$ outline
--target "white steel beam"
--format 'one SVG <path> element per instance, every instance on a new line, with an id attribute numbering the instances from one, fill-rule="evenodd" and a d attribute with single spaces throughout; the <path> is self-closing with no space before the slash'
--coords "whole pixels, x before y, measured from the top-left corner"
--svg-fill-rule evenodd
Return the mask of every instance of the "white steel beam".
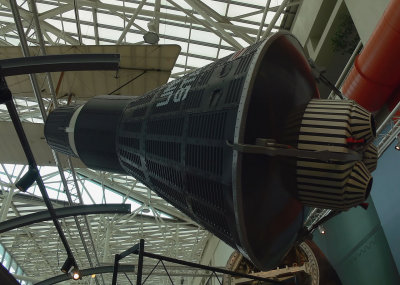
<path id="1" fill-rule="evenodd" d="M 209 233 L 206 244 L 204 247 L 201 258 L 199 263 L 205 265 L 210 265 L 211 262 L 216 250 L 219 243 L 220 243 L 220 239 Z M 193 279 L 191 284 L 196 285 L 200 284 L 202 280 L 203 279 L 198 277 Z"/>
<path id="2" fill-rule="evenodd" d="M 125 37 L 127 33 L 131 27 L 135 20 L 137 16 L 141 11 L 143 7 L 146 2 L 146 0 L 142 0 L 139 5 L 135 10 L 135 11 L 129 21 L 125 27 L 116 43 L 116 45 L 120 45 L 122 41 Z"/>
<path id="3" fill-rule="evenodd" d="M 275 25 L 282 13 L 284 9 L 285 9 L 289 2 L 289 0 L 283 0 L 283 1 L 277 10 L 273 18 L 269 24 L 266 30 L 263 34 L 261 38 L 263 40 L 267 38 L 270 34 Z"/>
<path id="4" fill-rule="evenodd" d="M 238 30 L 237 28 L 237 24 L 236 26 L 229 21 L 227 17 L 224 17 L 211 8 L 207 5 L 201 1 L 199 1 L 193 2 L 193 0 L 189 0 L 196 4 L 200 11 L 204 11 L 207 15 L 209 15 L 217 21 L 217 22 L 212 21 L 217 24 L 222 28 L 227 27 L 227 26 L 223 24 L 229 24 L 230 29 L 236 36 L 241 38 L 249 44 L 253 44 L 254 40 L 239 28 Z M 230 4 L 228 1 L 227 6 L 227 10 L 228 9 Z M 198 10 L 195 11 L 199 12 Z"/>
<path id="5" fill-rule="evenodd" d="M 129 187 L 114 182 L 110 179 L 101 177 L 97 172 L 92 171 L 88 169 L 79 169 L 77 172 L 87 177 L 100 183 L 104 183 L 104 185 L 119 192 L 124 194 L 130 192 Z M 152 202 L 153 207 L 167 214 L 192 224 L 196 224 L 196 223 L 176 209 L 166 205 Z M 132 198 L 145 204 L 148 202 L 148 197 L 135 191 L 129 193 Z"/>
<path id="6" fill-rule="evenodd" d="M 79 10 L 79 6 L 78 5 L 77 0 L 74 0 L 74 8 L 76 24 L 78 37 L 80 45 L 82 45 L 82 36 L 80 24 Z"/>
<path id="7" fill-rule="evenodd" d="M 55 16 L 60 15 L 74 9 L 74 8 L 73 4 L 67 3 L 69 4 L 65 4 L 58 7 L 44 12 L 39 15 L 39 19 L 41 20 L 50 19 Z"/>
<path id="8" fill-rule="evenodd" d="M 160 14 L 161 0 L 155 0 L 154 13 L 154 21 L 155 31 L 158 35 L 159 33 L 159 28 Z"/>
<path id="9" fill-rule="evenodd" d="M 257 34 L 256 41 L 257 42 L 259 41 L 264 24 L 266 17 L 267 14 L 269 9 L 271 0 L 267 0 L 265 8 L 263 13 L 262 18 L 259 29 Z"/>
<path id="10" fill-rule="evenodd" d="M 11 204 L 14 194 L 15 189 L 14 187 L 10 187 L 12 188 L 10 189 L 2 203 L 0 213 L 0 222 L 2 222 L 6 220 Z"/>
<path id="11" fill-rule="evenodd" d="M 48 258 L 44 252 L 44 251 L 42 248 L 42 247 L 35 238 L 35 234 L 33 233 L 25 227 L 21 229 L 28 237 L 33 243 L 35 245 L 35 249 L 36 249 L 43 260 L 48 266 L 50 269 L 51 267 Z M 13 211 L 16 216 L 17 217 L 21 217 L 21 214 L 13 203 L 11 203 L 11 206 Z"/>
<path id="12" fill-rule="evenodd" d="M 98 25 L 97 14 L 97 10 L 96 8 L 92 8 L 93 22 L 94 34 L 95 40 L 95 44 L 98 45 L 99 45 L 99 36 Z"/>
<path id="13" fill-rule="evenodd" d="M 73 45 L 79 45 L 79 41 L 78 41 L 72 37 L 64 33 L 52 25 L 42 20 L 39 21 L 41 25 L 44 30 L 50 32 L 59 37 L 63 39 L 67 42 Z M 18 9 L 21 17 L 30 24 L 33 20 L 33 15 L 28 11 L 20 7 Z M 0 4 L 1 4 L 11 9 L 9 1 L 5 0 L 0 0 Z"/>
<path id="14" fill-rule="evenodd" d="M 184 9 L 172 0 L 166 0 L 169 2 L 176 8 L 188 15 L 189 17 L 167 13 L 156 12 L 154 11 L 142 9 L 140 15 L 151 18 L 156 17 L 163 19 L 181 22 L 185 23 L 197 23 L 208 28 L 211 26 L 206 20 L 195 18 L 191 12 L 185 9 Z M 100 13 L 100 9 L 106 10 L 107 12 L 110 11 L 116 14 L 123 12 L 130 14 L 134 14 L 137 9 L 129 7 L 120 6 L 116 5 L 103 3 L 98 1 L 94 2 L 87 0 L 80 0 L 79 3 L 82 7 L 98 8 Z M 229 30 L 238 28 L 241 30 L 247 29 L 245 28 L 238 27 L 232 24 L 220 23 L 218 24 L 224 29 L 229 29 Z M 66 2 L 70 3 L 74 0 L 65 0 Z M 257 31 L 253 29 L 252 32 L 256 35 Z M 5 1 L 7 0 L 0 0 Z"/>
<path id="15" fill-rule="evenodd" d="M 216 33 L 221 37 L 227 42 L 237 49 L 240 49 L 244 47 L 238 42 L 229 34 L 228 34 L 222 26 L 217 22 L 212 19 L 202 8 L 199 4 L 201 2 L 197 2 L 193 0 L 185 0 L 186 4 L 187 3 L 198 13 L 213 27 L 216 29 Z"/>

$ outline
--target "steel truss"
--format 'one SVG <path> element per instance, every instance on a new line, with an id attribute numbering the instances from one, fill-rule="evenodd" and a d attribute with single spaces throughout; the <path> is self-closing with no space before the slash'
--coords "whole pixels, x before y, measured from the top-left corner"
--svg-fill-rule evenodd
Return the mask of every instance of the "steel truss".
<path id="1" fill-rule="evenodd" d="M 215 277 L 219 284 L 222 284 L 219 274 L 226 274 L 232 276 L 245 278 L 256 281 L 261 281 L 265 284 L 286 284 L 286 282 L 292 282 L 292 279 L 288 279 L 284 281 L 279 281 L 268 278 L 238 272 L 229 270 L 195 263 L 152 253 L 144 250 L 145 242 L 142 238 L 139 243 L 129 248 L 123 252 L 115 255 L 112 285 L 117 285 L 117 280 L 120 260 L 132 254 L 138 254 L 138 261 L 136 277 L 136 285 L 144 285 L 145 283 L 160 263 L 168 277 L 170 284 L 174 285 L 175 284 L 165 264 L 165 262 L 182 265 L 190 268 L 194 268 L 205 271 L 208 273 L 206 285 L 211 278 Z M 150 258 L 158 261 L 151 270 L 143 281 L 143 269 L 144 257 Z"/>

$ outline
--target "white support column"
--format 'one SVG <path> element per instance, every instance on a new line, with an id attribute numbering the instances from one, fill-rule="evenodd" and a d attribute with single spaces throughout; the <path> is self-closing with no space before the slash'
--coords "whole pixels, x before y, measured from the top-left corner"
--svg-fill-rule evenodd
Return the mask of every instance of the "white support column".
<path id="1" fill-rule="evenodd" d="M 91 202 L 91 203 L 96 204 L 96 203 L 92 196 L 88 190 L 87 188 L 82 181 L 83 178 L 82 178 L 78 176 L 77 178 L 80 183 L 81 186 L 84 192 L 86 192 L 86 193 L 88 196 Z"/>
<path id="2" fill-rule="evenodd" d="M 43 34 L 41 30 L 40 22 L 39 20 L 38 13 L 35 1 L 33 0 L 28 0 L 28 2 L 29 8 L 32 13 L 33 16 L 35 35 L 36 33 L 36 39 L 38 40 L 41 53 L 41 55 L 45 56 L 46 55 L 45 42 L 44 44 Z M 52 78 L 50 72 L 46 72 L 47 78 L 47 80 L 49 88 L 51 95 L 54 99 L 54 104 L 58 105 L 57 104 L 56 95 L 54 86 Z"/>
<path id="3" fill-rule="evenodd" d="M 240 49 L 244 47 L 238 42 L 229 34 L 228 34 L 222 26 L 217 22 L 213 20 L 212 19 L 199 5 L 199 3 L 193 0 L 185 0 L 186 4 L 187 3 L 198 13 L 212 26 L 216 29 L 220 37 L 221 37 L 227 42 L 237 49 Z"/>
<path id="4" fill-rule="evenodd" d="M 67 4 L 61 5 L 56 8 L 52 9 L 51 9 L 40 14 L 39 17 L 40 20 L 50 19 L 55 16 L 62 14 L 74 9 L 73 5 L 69 3 Z"/>
<path id="5" fill-rule="evenodd" d="M 75 233 L 74 235 L 71 231 L 71 225 L 66 223 L 65 219 L 61 219 L 61 223 L 65 233 L 68 238 L 68 239 L 70 246 L 71 249 L 74 254 L 75 260 L 76 260 L 78 264 L 82 264 L 82 259 L 87 260 L 87 256 L 85 255 L 84 251 L 78 250 L 77 248 L 79 245 L 74 242 L 75 241 L 79 241 L 80 243 L 80 239 L 77 239 Z M 83 255 L 80 254 L 83 253 Z"/>
<path id="6" fill-rule="evenodd" d="M 212 27 L 206 20 L 197 18 L 189 11 L 183 8 L 172 0 L 167 0 L 170 4 L 180 11 L 186 14 L 185 16 L 181 15 L 177 15 L 169 13 L 165 13 L 157 12 L 149 10 L 142 9 L 140 13 L 142 16 L 151 17 L 157 17 L 161 18 L 168 20 L 181 22 L 190 24 L 191 23 L 196 23 L 201 25 L 208 29 L 212 32 L 220 36 L 220 33 L 214 29 Z M 107 10 L 113 13 L 119 17 L 123 17 L 122 13 L 134 14 L 138 8 L 125 7 L 111 4 L 107 4 L 102 2 L 97 1 L 97 2 L 86 0 L 79 0 L 79 5 L 82 6 L 101 9 Z M 225 30 L 239 31 L 244 33 L 256 35 L 258 30 L 250 28 L 227 23 L 220 22 L 219 25 Z M 132 25 L 143 32 L 146 30 L 138 26 L 133 23 Z M 69 3 L 73 3 L 73 0 L 64 0 L 64 2 Z M 0 0 L 1 1 L 7 1 L 5 0 Z"/>
<path id="7" fill-rule="evenodd" d="M 231 26 L 230 30 L 238 37 L 242 38 L 245 41 L 249 44 L 251 44 L 255 41 L 253 39 L 240 29 L 236 29 L 236 26 L 229 21 L 227 15 L 225 15 L 225 17 L 222 16 L 210 7 L 201 1 L 196 1 L 196 5 L 203 11 L 208 15 L 209 15 L 216 20 L 219 25 L 224 29 L 224 24 L 227 24 Z M 229 8 L 230 2 L 228 2 L 227 5 L 227 11 Z"/>
<path id="8" fill-rule="evenodd" d="M 199 263 L 205 265 L 210 265 L 212 259 L 220 241 L 218 238 L 211 234 L 210 233 L 210 237 L 209 237 L 206 245 L 205 245 L 201 259 Z M 202 277 L 194 277 L 191 284 L 195 285 L 199 285 L 202 279 Z"/>
<path id="9" fill-rule="evenodd" d="M 177 257 L 179 252 L 179 232 L 180 234 L 179 228 L 179 224 L 177 224 L 176 227 L 174 239 L 174 249 L 173 253 L 175 257 Z"/>
<path id="10" fill-rule="evenodd" d="M 271 0 L 267 0 L 267 2 L 263 13 L 262 18 L 259 29 L 257 34 L 256 41 L 257 42 L 259 41 L 264 24 L 266 17 L 267 14 L 270 6 Z"/>
<path id="11" fill-rule="evenodd" d="M 158 35 L 159 33 L 159 26 L 160 14 L 161 0 L 155 0 L 154 15 L 154 21 L 155 31 Z"/>
<path id="12" fill-rule="evenodd" d="M 10 32 L 13 32 L 14 31 L 16 27 L 14 23 L 12 23 L 10 24 L 5 25 L 1 28 L 0 29 L 0 36 L 2 36 Z"/>
<path id="13" fill-rule="evenodd" d="M 99 45 L 99 38 L 98 25 L 97 14 L 97 10 L 96 8 L 92 8 L 93 21 L 93 25 L 95 38 L 95 44 L 98 45 Z"/>
<path id="14" fill-rule="evenodd" d="M 55 43 L 51 38 L 47 32 L 43 32 L 43 35 L 50 44 L 51 45 L 55 45 Z"/>
<path id="15" fill-rule="evenodd" d="M 12 177 L 7 171 L 7 170 L 3 164 L 1 164 L 1 165 L 6 176 L 9 181 L 10 189 L 3 200 L 3 202 L 0 211 L 0 222 L 3 222 L 7 217 L 8 212 L 12 202 L 13 197 L 15 193 L 15 186 Z M 16 178 L 16 182 L 21 177 L 26 167 L 27 166 L 24 166 L 19 173 Z"/>
<path id="16" fill-rule="evenodd" d="M 80 24 L 79 11 L 79 7 L 77 1 L 78 0 L 74 0 L 74 8 L 75 16 L 77 31 L 78 36 L 79 44 L 82 45 L 82 37 Z"/>
<path id="17" fill-rule="evenodd" d="M 0 215 L 0 222 L 2 222 L 6 220 L 9 209 L 10 208 L 14 193 L 14 191 L 15 187 L 11 187 L 9 192 L 7 194 L 4 200 L 3 201 L 1 208 Z"/>
<path id="18" fill-rule="evenodd" d="M 267 38 L 270 34 L 272 30 L 282 13 L 284 9 L 288 4 L 289 0 L 284 0 L 279 7 L 269 25 L 268 26 L 261 39 L 263 40 Z"/>
<path id="19" fill-rule="evenodd" d="M 116 45 L 120 45 L 122 41 L 125 37 L 139 13 L 141 12 L 142 8 L 146 2 L 146 0 L 142 0 L 132 16 L 124 29 L 121 34 L 116 44 Z"/>
<path id="20" fill-rule="evenodd" d="M 63 33 L 57 28 L 50 24 L 40 19 L 40 23 L 43 29 L 44 30 L 50 32 L 59 37 L 63 39 L 67 42 L 73 45 L 79 45 L 78 41 L 72 37 Z M 20 7 L 18 8 L 21 18 L 25 20 L 29 23 L 33 21 L 32 14 L 28 11 Z M 10 2 L 7 0 L 0 0 L 0 3 L 5 6 L 11 9 Z"/>
<path id="21" fill-rule="evenodd" d="M 113 224 L 110 222 L 107 227 L 104 242 L 104 248 L 102 261 L 103 263 L 110 262 L 110 239 L 112 234 L 112 230 Z"/>
<path id="22" fill-rule="evenodd" d="M 107 203 L 106 198 L 106 191 L 104 183 L 105 178 L 104 176 L 104 172 L 100 172 L 101 179 L 102 195 L 102 203 L 106 204 Z"/>

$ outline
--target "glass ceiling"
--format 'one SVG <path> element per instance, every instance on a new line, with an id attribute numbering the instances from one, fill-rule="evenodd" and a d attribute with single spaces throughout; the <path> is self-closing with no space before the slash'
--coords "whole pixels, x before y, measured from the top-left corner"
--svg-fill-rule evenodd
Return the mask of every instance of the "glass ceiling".
<path id="1" fill-rule="evenodd" d="M 178 77 L 188 71 L 201 67 L 227 55 L 240 48 L 245 47 L 257 41 L 262 33 L 261 29 L 265 29 L 271 21 L 277 9 L 284 0 L 270 0 L 224 1 L 206 0 L 202 1 L 166 0 L 121 1 L 115 0 L 94 1 L 80 0 L 78 17 L 82 45 L 107 45 L 116 43 L 125 44 L 143 44 L 143 34 L 148 31 L 148 23 L 152 21 L 156 23 L 156 30 L 159 34 L 160 38 L 159 44 L 176 44 L 181 46 L 181 53 L 172 72 L 172 78 Z M 60 44 L 65 45 L 80 44 L 77 21 L 73 0 L 37 0 L 37 7 L 42 25 L 42 31 L 48 45 Z M 14 21 L 8 8 L 3 3 L 0 12 L 0 36 L 4 41 L 16 46 L 19 42 L 18 36 L 12 27 Z M 26 23 L 25 30 L 31 45 L 37 44 L 32 23 Z M 28 1 L 18 0 L 17 2 L 24 10 L 29 11 Z M 269 2 L 269 11 L 265 15 L 264 25 L 260 25 L 264 15 L 265 5 Z M 141 9 L 133 22 L 129 26 L 132 14 Z M 282 14 L 274 25 L 278 27 L 283 19 Z M 128 28 L 125 36 L 120 39 L 122 31 Z M 199 6 L 203 12 L 195 11 Z M 23 18 L 25 13 L 20 13 Z"/>
<path id="2" fill-rule="evenodd" d="M 34 17 L 38 17 L 45 45 L 87 45 L 144 44 L 143 35 L 151 29 L 159 35 L 159 44 L 175 44 L 180 46 L 181 50 L 169 80 L 174 79 L 265 38 L 271 32 L 276 32 L 289 14 L 296 14 L 289 8 L 298 6 L 301 1 L 289 0 L 149 0 L 103 0 L 99 1 L 85 0 L 36 0 L 38 16 L 31 12 L 31 0 L 17 0 L 28 45 L 35 46 L 39 44 L 35 31 Z M 84 204 L 127 203 L 132 204 L 132 213 L 121 217 L 111 216 L 89 217 L 89 229 L 80 221 L 83 230 L 91 232 L 93 239 L 86 238 L 87 245 L 95 251 L 86 256 L 83 247 L 84 242 L 79 237 L 74 220 L 65 218 L 62 223 L 82 269 L 91 267 L 87 260 L 90 256 L 95 264 L 108 264 L 112 262 L 113 254 L 121 252 L 141 238 L 145 238 L 149 245 L 150 251 L 196 262 L 201 260 L 203 249 L 211 235 L 132 177 L 77 168 L 78 188 L 74 183 L 70 172 L 67 168 L 64 173 L 74 201 L 78 202 L 77 193 L 79 189 Z M 59 240 L 52 223 L 48 222 L 1 234 L 0 241 L 26 275 L 28 283 L 60 274 L 58 263 L 63 262 L 64 256 L 59 256 Z M 24 166 L 0 164 L 0 176 L 1 222 L 19 215 L 24 215 L 46 209 L 40 200 L 36 200 L 40 195 L 35 185 L 25 194 L 15 193 L 13 184 L 24 171 Z M 8 0 L 0 0 L 0 45 L 19 46 L 19 38 Z M 54 203 L 63 203 L 67 200 L 61 177 L 56 167 L 41 167 L 40 171 L 44 179 L 47 190 Z M 32 96 L 14 98 L 21 120 L 32 123 L 44 123 L 36 101 Z M 0 105 L 0 121 L 10 121 L 9 115 L 4 105 Z M 160 275 L 158 279 L 150 280 L 148 284 L 164 284 L 168 277 Z M 43 260 L 49 266 L 42 268 L 31 259 Z M 96 278 L 96 284 L 109 284 L 108 279 Z M 44 98 L 44 105 L 48 108 L 51 104 L 50 99 Z M 12 196 L 11 205 L 4 207 L 10 194 Z M 92 280 L 84 279 L 82 284 L 92 284 Z M 129 284 L 125 279 L 121 284 Z M 67 102 L 60 100 L 60 105 Z M 128 262 L 136 262 L 134 258 Z"/>

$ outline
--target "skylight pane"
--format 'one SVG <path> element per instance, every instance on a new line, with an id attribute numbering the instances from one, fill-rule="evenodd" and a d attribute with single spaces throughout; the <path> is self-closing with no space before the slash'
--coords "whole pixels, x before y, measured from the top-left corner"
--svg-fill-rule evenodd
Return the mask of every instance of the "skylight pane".
<path id="1" fill-rule="evenodd" d="M 219 2 L 220 1 L 206 0 L 202 0 L 202 2 L 215 11 L 221 15 L 225 15 L 226 10 L 227 6 L 227 3 Z"/>
<path id="2" fill-rule="evenodd" d="M 80 21 L 93 22 L 93 13 L 91 11 L 83 10 L 79 10 L 79 17 Z"/>
<path id="3" fill-rule="evenodd" d="M 244 29 L 245 28 L 253 29 L 254 30 L 253 33 L 256 34 L 258 30 L 259 26 L 259 24 L 255 25 L 251 23 L 248 23 L 236 21 L 233 20 L 231 21 L 233 25 L 238 26 L 242 28 L 244 28 L 240 30 L 244 30 L 245 31 L 249 29 Z"/>
<path id="4" fill-rule="evenodd" d="M 199 55 L 208 56 L 214 58 L 216 57 L 217 53 L 217 48 L 210 47 L 198 45 L 191 43 L 189 47 L 189 52 L 195 54 Z"/>
<path id="5" fill-rule="evenodd" d="M 6 252 L 2 263 L 4 267 L 8 270 L 9 267 L 11 262 L 11 257 L 9 253 L 7 252 Z"/>
<path id="6" fill-rule="evenodd" d="M 180 73 L 185 71 L 185 69 L 180 67 L 174 67 L 171 73 L 171 74 Z"/>
<path id="7" fill-rule="evenodd" d="M 19 44 L 19 40 L 15 38 L 7 37 L 6 35 L 6 41 L 12 44 L 12 45 L 16 45 L 15 46 Z"/>
<path id="8" fill-rule="evenodd" d="M 167 35 L 176 36 L 178 36 L 182 38 L 188 38 L 189 36 L 189 30 L 188 28 L 180 27 L 169 25 L 164 25 L 163 28 L 163 33 Z"/>
<path id="9" fill-rule="evenodd" d="M 121 34 L 120 32 L 116 32 L 115 30 L 103 28 L 98 28 L 99 34 L 100 37 L 102 38 L 114 40 L 118 40 Z"/>
<path id="10" fill-rule="evenodd" d="M 240 0 L 240 2 L 247 4 L 254 5 L 258 5 L 265 6 L 267 1 L 268 0 Z M 278 1 L 276 0 L 271 0 L 271 3 Z"/>
<path id="11" fill-rule="evenodd" d="M 188 3 L 183 0 L 174 0 L 174 2 L 183 8 L 188 10 L 192 10 L 192 8 Z M 163 3 L 161 4 L 171 6 L 173 5 L 168 2 L 170 1 L 163 1 Z"/>
<path id="12" fill-rule="evenodd" d="M 143 36 L 142 34 L 132 33 L 128 32 L 126 35 L 125 39 L 127 43 L 133 43 L 142 42 L 143 40 Z"/>
<path id="13" fill-rule="evenodd" d="M 213 61 L 202 59 L 190 57 L 188 59 L 188 64 L 189 66 L 198 67 L 196 68 L 202 67 L 209 64 L 213 62 Z"/>
<path id="14" fill-rule="evenodd" d="M 12 260 L 11 265 L 9 271 L 11 274 L 15 274 L 17 269 L 17 265 L 15 261 L 16 260 Z"/>
<path id="15" fill-rule="evenodd" d="M 281 25 L 284 15 L 280 15 L 277 21 L 275 26 L 279 26 L 278 27 Z"/>
<path id="16" fill-rule="evenodd" d="M 107 203 L 122 203 L 123 198 L 122 196 L 115 193 L 109 190 L 106 190 L 106 199 Z"/>
<path id="17" fill-rule="evenodd" d="M 57 28 L 61 30 L 62 28 L 62 26 L 61 21 L 52 19 L 46 19 L 45 22 L 46 22 Z"/>
<path id="18" fill-rule="evenodd" d="M 96 42 L 94 41 L 96 40 L 90 39 L 83 37 L 82 40 L 84 45 L 95 45 Z"/>
<path id="19" fill-rule="evenodd" d="M 65 11 L 62 15 L 63 18 L 74 19 L 75 19 L 75 12 L 72 8 L 72 10 L 70 10 L 66 12 Z"/>
<path id="20" fill-rule="evenodd" d="M 55 8 L 57 7 L 55 6 L 42 3 L 36 3 L 36 8 L 37 6 L 38 13 L 42 13 Z"/>
<path id="21" fill-rule="evenodd" d="M 75 23 L 68 22 L 64 21 L 63 26 L 64 24 L 64 30 L 65 32 L 74 33 L 76 34 L 77 32 L 77 27 Z"/>
<path id="22" fill-rule="evenodd" d="M 240 44 L 241 44 L 242 47 L 246 47 L 250 45 L 249 44 L 241 38 L 237 37 L 234 37 L 235 40 Z"/>
<path id="23" fill-rule="evenodd" d="M 177 45 L 181 46 L 181 53 L 186 52 L 187 48 L 187 43 L 185 42 L 180 42 L 175 40 L 165 39 L 161 39 L 161 44 L 179 44 Z"/>
<path id="24" fill-rule="evenodd" d="M 219 43 L 220 37 L 214 33 L 210 32 L 203 31 L 197 30 L 192 29 L 191 36 L 191 38 L 197 41 L 202 41 L 217 44 Z"/>
<path id="25" fill-rule="evenodd" d="M 82 36 L 94 36 L 94 27 L 90 25 L 91 26 L 82 24 L 80 25 Z"/>
<path id="26" fill-rule="evenodd" d="M 231 4 L 229 7 L 228 13 L 228 17 L 236 17 L 245 14 L 254 12 L 260 10 L 257 8 L 253 8 L 242 6 L 237 5 L 235 4 Z"/>
<path id="27" fill-rule="evenodd" d="M 134 21 L 134 25 L 131 26 L 131 29 L 137 30 L 139 29 L 135 26 L 138 26 L 142 29 L 146 31 L 148 30 L 147 23 L 148 25 L 148 21 L 147 20 L 137 19 Z"/>
<path id="28" fill-rule="evenodd" d="M 122 28 L 124 27 L 124 20 L 120 17 L 113 15 L 101 13 L 98 13 L 97 16 L 97 20 L 99 24 L 102 24 L 114 26 Z"/>
<path id="29" fill-rule="evenodd" d="M 276 6 L 280 6 L 282 4 L 283 0 L 273 0 L 271 1 L 271 5 L 272 7 Z"/>
<path id="30" fill-rule="evenodd" d="M 185 65 L 186 60 L 186 56 L 181 55 L 179 56 L 178 57 L 176 63 L 176 64 Z"/>
<path id="31" fill-rule="evenodd" d="M 262 9 L 263 10 L 259 10 L 259 13 L 247 16 L 242 18 L 242 19 L 250 21 L 255 22 L 257 26 L 259 25 L 262 19 L 263 13 L 264 10 Z"/>

